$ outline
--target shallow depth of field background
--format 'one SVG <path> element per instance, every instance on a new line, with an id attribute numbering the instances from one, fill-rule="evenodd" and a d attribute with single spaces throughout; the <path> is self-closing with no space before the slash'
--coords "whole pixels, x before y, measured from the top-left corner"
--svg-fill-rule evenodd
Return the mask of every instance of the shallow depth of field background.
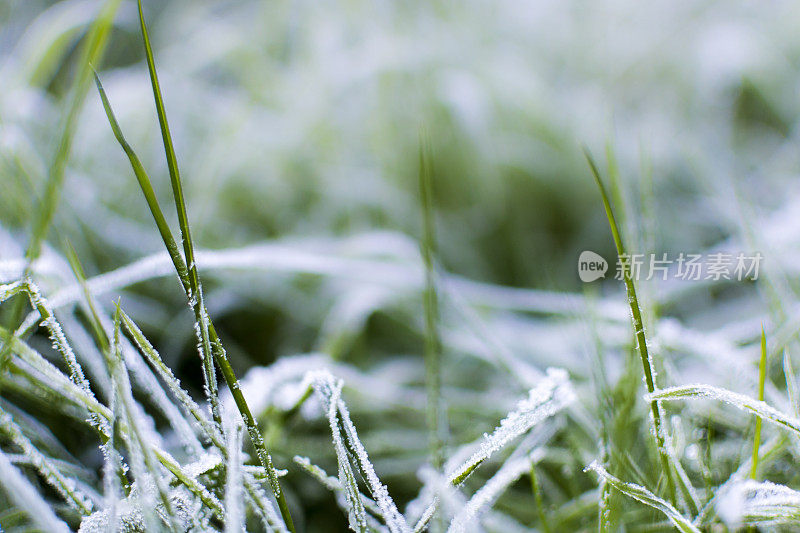
<path id="1" fill-rule="evenodd" d="M 445 401 L 450 408 L 450 448 L 476 439 L 494 426 L 527 390 L 496 362 L 496 353 L 510 354 L 532 368 L 564 367 L 579 389 L 580 412 L 553 422 L 553 446 L 564 452 L 542 463 L 545 506 L 558 527 L 595 528 L 591 495 L 598 483 L 581 469 L 599 456 L 594 377 L 599 351 L 611 382 L 623 376 L 632 344 L 623 285 L 610 277 L 586 286 L 577 278 L 577 257 L 587 248 L 610 258 L 614 247 L 597 190 L 582 154 L 583 144 L 596 156 L 607 180 L 614 165 L 619 174 L 617 208 L 630 249 L 644 253 L 759 251 L 764 255 L 760 282 L 641 282 L 662 386 L 702 381 L 752 395 L 756 386 L 759 330 L 790 332 L 797 318 L 800 247 L 800 5 L 791 2 L 739 3 L 700 1 L 362 1 L 240 1 L 172 0 L 144 2 L 196 243 L 202 249 L 231 250 L 264 243 L 275 245 L 275 261 L 202 268 L 208 307 L 239 376 L 299 353 L 336 362 L 346 383 L 345 399 L 379 473 L 400 505 L 415 497 L 427 452 L 424 409 L 423 322 L 418 244 L 422 231 L 417 175 L 420 136 L 430 139 L 440 273 L 448 295 L 442 305 Z M 93 0 L 0 0 L 0 263 L 7 266 L 24 255 L 77 59 L 76 46 L 100 4 Z M 45 256 L 47 268 L 37 277 L 47 295 L 73 282 L 63 256 L 65 238 L 72 243 L 89 277 L 120 268 L 164 248 L 93 87 L 86 98 Z M 96 66 L 121 125 L 146 167 L 175 228 L 169 184 L 133 2 L 124 1 L 103 63 Z M 203 394 L 190 314 L 174 275 L 168 274 L 97 296 L 108 313 L 117 297 L 196 398 Z M 294 454 L 307 455 L 335 474 L 336 464 L 324 419 L 274 423 L 268 409 L 259 415 L 279 466 L 291 469 L 284 483 L 308 531 L 343 531 L 347 523 L 330 495 L 291 464 Z M 702 444 L 710 432 L 733 443 L 711 458 L 710 484 L 723 482 L 749 452 L 753 420 L 712 403 L 671 406 L 690 474 L 701 480 Z M 649 440 L 645 404 L 640 398 L 626 401 L 632 436 L 617 446 L 645 462 Z M 537 521 L 527 477 L 511 488 L 497 508 L 527 526 Z M 100 464 L 87 436 L 56 420 L 47 421 L 72 453 L 88 464 Z M 764 466 L 762 477 L 798 487 L 789 452 Z M 407 405 L 376 402 L 383 383 L 399 383 L 411 393 Z M 766 399 L 789 410 L 779 361 L 775 363 Z M 662 521 L 656 513 L 620 497 L 638 525 Z M 647 466 L 616 475 L 655 487 Z M 44 336 L 31 341 L 45 351 L 49 342 Z"/>

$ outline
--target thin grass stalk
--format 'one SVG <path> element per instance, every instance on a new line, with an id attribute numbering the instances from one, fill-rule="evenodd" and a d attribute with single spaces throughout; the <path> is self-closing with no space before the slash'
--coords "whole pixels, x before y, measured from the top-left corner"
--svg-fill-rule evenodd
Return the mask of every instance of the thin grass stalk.
<path id="1" fill-rule="evenodd" d="M 427 421 L 429 436 L 430 457 L 433 468 L 438 471 L 442 469 L 444 443 L 442 435 L 443 429 L 441 391 L 441 342 L 438 329 L 439 313 L 439 306 L 435 275 L 434 258 L 436 250 L 431 159 L 429 141 L 424 137 L 421 141 L 419 157 L 419 185 L 422 211 L 423 237 L 420 248 L 425 270 L 424 308 L 425 324 L 425 348 L 424 353 L 426 372 L 427 410 Z"/>
<path id="2" fill-rule="evenodd" d="M 766 368 L 767 364 L 767 350 L 765 332 L 762 324 L 761 334 L 759 370 L 758 400 L 763 402 L 765 394 Z M 750 478 L 756 480 L 759 458 L 759 449 L 761 440 L 762 424 L 762 419 L 758 416 L 756 420 L 752 458 L 752 463 L 750 473 Z"/>
<path id="3" fill-rule="evenodd" d="M 125 138 L 122 132 L 98 75 L 95 71 L 94 76 L 95 81 L 106 115 L 113 133 L 128 158 L 136 178 L 145 198 L 146 202 L 177 273 L 186 292 L 188 293 L 189 287 L 188 275 L 185 263 L 159 204 L 150 180 L 138 157 Z"/>
<path id="4" fill-rule="evenodd" d="M 635 334 L 644 374 L 648 393 L 653 393 L 655 386 L 650 355 L 648 351 L 646 338 L 641 311 L 636 293 L 635 286 L 630 270 L 623 265 L 623 276 Z M 650 403 L 657 446 L 662 466 L 667 482 L 667 486 L 670 502 L 674 504 L 676 500 L 675 486 L 671 469 L 671 458 L 666 446 L 665 430 L 662 423 L 659 401 L 651 401 Z M 607 193 L 594 160 L 589 152 L 585 149 L 585 155 L 593 176 L 599 189 L 617 252 L 620 257 L 627 257 L 625 247 L 621 237 Z M 687 502 L 692 501 L 687 496 Z"/>
<path id="5" fill-rule="evenodd" d="M 157 466 L 151 446 L 144 437 L 137 418 L 136 407 L 132 394 L 128 373 L 122 357 L 120 334 L 119 302 L 117 302 L 113 325 L 113 341 L 112 348 L 106 352 L 107 361 L 117 399 L 120 403 L 129 430 L 125 435 L 131 457 L 131 464 L 136 465 L 141 462 L 135 470 L 134 475 L 144 476 L 145 472 L 150 474 L 157 490 L 159 499 L 164 508 L 167 520 L 172 529 L 177 530 L 177 520 L 174 513 L 167 488 L 164 484 Z M 140 484 L 145 481 L 142 477 Z"/>
<path id="6" fill-rule="evenodd" d="M 536 461 L 531 460 L 530 470 L 531 486 L 536 506 L 536 509 L 540 525 L 544 533 L 550 533 L 551 531 L 546 515 L 544 507 L 543 500 L 536 472 Z"/>
<path id="7" fill-rule="evenodd" d="M 92 64 L 99 63 L 106 49 L 114 16 L 122 0 L 109 0 L 101 9 L 97 17 L 90 27 L 80 53 L 79 68 L 71 88 L 71 97 L 68 111 L 59 129 L 60 133 L 56 151 L 48 167 L 45 188 L 32 229 L 31 240 L 26 250 L 23 278 L 33 276 L 32 264 L 40 255 L 42 246 L 54 217 L 64 180 L 65 171 L 78 121 L 90 85 Z M 15 328 L 21 320 L 24 304 L 23 299 L 17 299 L 13 305 L 7 325 L 11 328 Z M 5 360 L 7 356 L 7 343 L 0 352 L 0 361 Z"/>
<path id="8" fill-rule="evenodd" d="M 38 257 L 55 213 L 63 184 L 66 166 L 71 150 L 78 119 L 91 83 L 92 64 L 98 64 L 104 54 L 107 45 L 114 16 L 122 0 L 109 0 L 101 9 L 97 17 L 91 26 L 80 53 L 79 68 L 72 86 L 70 105 L 61 127 L 56 151 L 48 169 L 47 180 L 38 215 L 33 228 L 32 237 L 26 252 L 26 271 L 30 270 L 31 263 Z"/>
<path id="9" fill-rule="evenodd" d="M 213 417 L 216 423 L 221 426 L 221 416 L 218 398 L 218 387 L 208 329 L 208 321 L 194 255 L 194 249 L 177 160 L 170 132 L 162 95 L 154 62 L 153 54 L 143 12 L 141 0 L 138 0 L 138 7 L 140 26 L 146 54 L 148 69 L 164 147 L 183 246 L 185 261 L 188 268 L 188 276 L 190 291 L 188 298 L 195 315 L 198 338 L 202 348 L 204 377 Z"/>
<path id="10" fill-rule="evenodd" d="M 212 353 L 245 424 L 247 431 L 262 465 L 266 469 L 269 483 L 278 504 L 281 515 L 288 529 L 293 533 L 295 530 L 285 497 L 281 489 L 276 471 L 254 418 L 241 391 L 237 380 L 218 335 L 211 320 L 207 316 L 203 307 L 201 315 L 206 321 L 209 341 L 211 348 L 208 353 Z M 191 298 L 191 285 L 187 267 L 179 252 L 154 193 L 150 180 L 132 149 L 125 141 L 98 77 L 96 77 L 98 88 L 108 118 L 115 136 L 128 156 L 141 188 L 172 260 L 187 296 Z"/>

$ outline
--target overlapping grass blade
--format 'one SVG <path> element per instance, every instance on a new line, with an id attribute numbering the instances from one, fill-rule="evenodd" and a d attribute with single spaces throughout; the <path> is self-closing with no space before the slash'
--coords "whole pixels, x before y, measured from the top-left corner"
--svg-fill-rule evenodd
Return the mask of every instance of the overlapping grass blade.
<path id="1" fill-rule="evenodd" d="M 481 515 L 502 493 L 532 466 L 533 457 L 521 457 L 506 461 L 503 465 L 470 499 L 458 515 L 452 520 L 448 529 L 448 533 L 462 533 L 467 530 L 468 525 L 478 523 Z"/>
<path id="2" fill-rule="evenodd" d="M 606 482 L 624 494 L 664 513 L 678 530 L 687 533 L 700 533 L 700 530 L 688 519 L 679 513 L 672 504 L 660 498 L 644 487 L 635 484 L 622 481 L 608 473 L 599 463 L 594 462 L 586 468 L 595 472 Z"/>
<path id="3" fill-rule="evenodd" d="M 198 339 L 201 347 L 205 384 L 215 422 L 221 426 L 221 417 L 218 399 L 218 386 L 209 336 L 209 326 L 194 255 L 194 249 L 177 159 L 174 149 L 154 61 L 150 40 L 145 21 L 141 0 L 138 0 L 138 8 L 140 25 L 151 84 L 164 147 L 183 246 L 185 262 L 188 270 L 189 291 L 187 297 L 194 312 Z"/>
<path id="4" fill-rule="evenodd" d="M 347 409 L 340 397 L 341 382 L 325 371 L 311 372 L 307 379 L 313 386 L 315 393 L 319 396 L 328 416 L 335 446 L 339 443 L 346 447 L 345 451 L 353 454 L 355 463 L 368 488 L 371 495 L 377 506 L 386 525 L 392 533 L 409 533 L 411 529 L 388 492 L 386 486 L 381 483 L 365 449 L 358 436 Z M 342 481 L 343 488 L 354 491 L 350 503 L 359 509 L 355 526 L 361 530 L 363 517 L 360 513 L 363 506 L 357 494 L 357 486 L 353 478 L 353 486 L 348 488 L 349 480 Z M 339 456 L 349 465 L 349 455 Z M 349 466 L 339 465 L 346 470 Z M 362 526 L 366 526 L 365 518 Z"/>
<path id="5" fill-rule="evenodd" d="M 478 450 L 462 463 L 449 468 L 446 474 L 448 483 L 453 486 L 459 486 L 483 463 L 513 440 L 530 430 L 535 425 L 565 408 L 575 400 L 576 396 L 565 370 L 552 368 L 547 370 L 547 377 L 529 392 L 528 397 L 518 403 L 516 407 L 490 435 L 485 435 Z M 415 525 L 414 532 L 420 532 L 426 529 L 439 504 L 439 498 L 434 495 L 433 499 L 429 504 Z"/>
<path id="6" fill-rule="evenodd" d="M 184 409 L 202 429 L 204 437 L 210 440 L 220 451 L 225 449 L 224 441 L 217 426 L 213 424 L 208 420 L 200 407 L 182 387 L 180 383 L 171 370 L 163 361 L 158 353 L 136 324 L 122 309 L 120 315 L 121 323 L 152 367 L 159 375 Z"/>
<path id="7" fill-rule="evenodd" d="M 623 275 L 634 332 L 640 356 L 648 392 L 652 393 L 655 389 L 655 382 L 653 374 L 651 357 L 648 350 L 644 325 L 633 278 L 629 266 L 622 265 Z M 675 487 L 671 467 L 672 457 L 667 449 L 665 429 L 662 422 L 660 407 L 656 401 L 651 401 L 651 409 L 656 440 L 663 471 L 666 478 L 670 501 L 676 502 Z M 628 257 L 608 196 L 596 165 L 590 153 L 585 149 L 585 155 L 594 179 L 600 192 L 617 253 L 620 259 Z M 687 503 L 693 506 L 693 497 L 684 490 Z M 696 513 L 698 509 L 692 509 Z"/>
<path id="8" fill-rule="evenodd" d="M 41 530 L 56 533 L 67 533 L 71 530 L 68 525 L 55 515 L 48 502 L 44 500 L 37 490 L 14 466 L 4 452 L 0 451 L 0 478 L 9 496 L 16 505 L 27 513 L 29 517 Z"/>
<path id="9" fill-rule="evenodd" d="M 148 486 L 150 482 L 154 484 L 169 523 L 173 529 L 177 529 L 177 522 L 166 486 L 164 484 L 151 447 L 152 440 L 145 433 L 146 429 L 142 420 L 143 414 L 133 398 L 128 373 L 122 358 L 120 343 L 120 331 L 119 304 L 117 304 L 114 320 L 114 328 L 112 349 L 107 351 L 107 361 L 116 397 L 120 404 L 122 413 L 128 429 L 123 435 L 127 445 L 134 474 L 139 485 L 143 506 L 142 510 L 148 527 L 157 528 L 158 520 L 153 507 L 146 505 L 152 497 Z"/>
<path id="10" fill-rule="evenodd" d="M 112 130 L 128 156 L 147 201 L 194 312 L 203 358 L 203 368 L 215 422 L 219 425 L 218 395 L 215 388 L 213 363 L 208 365 L 212 356 L 216 361 L 236 404 L 260 461 L 266 470 L 271 488 L 277 501 L 281 515 L 288 529 L 294 533 L 293 522 L 270 455 L 266 448 L 261 434 L 238 386 L 238 382 L 214 327 L 207 315 L 202 299 L 202 294 L 188 228 L 188 218 L 180 216 L 185 254 L 190 247 L 191 255 L 187 254 L 186 261 L 181 256 L 159 206 L 148 177 L 129 145 L 125 142 L 98 78 L 97 83 Z M 162 131 L 167 152 L 174 155 L 168 157 L 171 177 L 174 176 L 173 191 L 178 211 L 185 214 L 185 205 L 171 139 L 164 112 Z M 143 14 L 140 3 L 139 10 L 141 27 L 147 55 L 160 123 L 163 110 L 163 99 L 160 92 Z M 181 191 L 179 196 L 175 191 Z"/>
<path id="11" fill-rule="evenodd" d="M 745 395 L 725 389 L 703 384 L 694 384 L 673 387 L 662 389 L 646 395 L 647 400 L 670 401 L 704 399 L 710 399 L 720 401 L 749 412 L 762 419 L 787 429 L 800 436 L 800 420 L 776 409 L 763 401 L 756 400 Z"/>
<path id="12" fill-rule="evenodd" d="M 116 139 L 129 159 L 132 168 L 147 203 L 148 207 L 175 268 L 183 285 L 185 290 L 189 290 L 188 276 L 183 258 L 173 237 L 157 199 L 149 177 L 143 167 L 138 157 L 126 140 L 116 119 L 98 75 L 94 74 L 96 84 L 105 112 L 113 133 Z"/>
<path id="13" fill-rule="evenodd" d="M 0 432 L 18 448 L 37 470 L 50 486 L 73 508 L 83 515 L 87 515 L 92 512 L 94 505 L 92 499 L 78 488 L 73 479 L 65 476 L 50 458 L 46 457 L 23 433 L 9 413 L 0 408 Z"/>
<path id="14" fill-rule="evenodd" d="M 791 529 L 796 527 L 800 519 L 800 492 L 783 485 L 770 482 L 759 482 L 752 480 L 742 480 L 724 489 L 716 505 L 718 512 L 728 526 L 733 529 L 740 528 L 743 524 L 754 525 L 783 525 Z M 782 531 L 787 529 L 778 529 Z"/>

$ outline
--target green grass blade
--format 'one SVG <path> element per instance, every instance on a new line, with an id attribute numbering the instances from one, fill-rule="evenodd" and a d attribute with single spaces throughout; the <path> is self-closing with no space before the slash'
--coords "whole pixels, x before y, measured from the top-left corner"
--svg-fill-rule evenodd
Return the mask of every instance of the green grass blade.
<path id="1" fill-rule="evenodd" d="M 181 281 L 187 296 L 192 292 L 186 265 L 163 215 L 148 176 L 135 153 L 125 139 L 117 122 L 99 78 L 95 76 L 99 92 L 110 124 L 116 138 L 128 157 L 156 224 Z M 285 498 L 280 489 L 277 475 L 258 428 L 241 391 L 239 390 L 238 383 L 212 322 L 208 320 L 208 330 L 211 349 L 234 399 L 262 464 L 268 471 L 271 488 L 275 494 L 284 520 L 290 530 L 294 531 Z"/>
<path id="2" fill-rule="evenodd" d="M 194 310 L 203 348 L 204 372 L 215 421 L 221 423 L 217 396 L 216 381 L 213 359 L 216 359 L 227 385 L 242 416 L 260 460 L 267 471 L 269 480 L 288 530 L 294 531 L 293 522 L 273 464 L 254 419 L 238 386 L 238 382 L 225 354 L 215 330 L 206 313 L 202 291 L 195 261 L 193 244 L 178 166 L 154 61 L 151 44 L 144 17 L 141 0 L 138 3 L 140 25 L 157 113 L 159 121 L 184 248 L 184 253 L 188 271 L 189 291 L 188 296 Z"/>
<path id="3" fill-rule="evenodd" d="M 800 414 L 800 391 L 798 391 L 798 387 L 790 353 L 788 350 L 784 349 L 783 360 L 783 368 L 785 381 L 790 404 L 795 415 Z"/>
<path id="4" fill-rule="evenodd" d="M 594 461 L 586 470 L 592 470 L 606 482 L 622 493 L 647 505 L 664 513 L 678 530 L 687 533 L 700 533 L 700 530 L 689 520 L 678 512 L 672 504 L 660 498 L 644 487 L 635 484 L 622 481 L 610 474 L 600 465 Z"/>
<path id="5" fill-rule="evenodd" d="M 132 319 L 124 311 L 120 311 L 120 318 L 123 326 L 146 359 L 167 385 L 184 409 L 201 427 L 205 436 L 217 447 L 221 450 L 225 449 L 223 438 L 218 428 L 208 420 L 200 407 L 182 387 L 179 381 L 174 375 L 169 367 L 164 363 L 159 354 Z"/>
<path id="6" fill-rule="evenodd" d="M 164 105 L 163 98 L 155 66 L 151 44 L 144 17 L 141 0 L 138 0 L 138 7 L 140 26 L 145 49 L 147 64 L 165 152 L 179 224 L 183 239 L 183 245 L 187 263 L 190 271 L 194 271 L 194 281 L 193 290 L 197 290 L 197 277 L 193 254 L 193 246 L 188 218 L 178 166 Z"/>
<path id="7" fill-rule="evenodd" d="M 628 268 L 623 268 L 623 274 L 632 320 L 633 327 L 641 360 L 648 392 L 651 393 L 656 389 L 652 370 L 652 362 L 648 350 L 641 310 L 636 293 L 634 281 Z M 675 488 L 671 468 L 671 458 L 665 443 L 665 430 L 662 426 L 660 407 L 657 402 L 651 400 L 651 408 L 657 445 L 668 487 L 671 502 L 676 502 Z M 595 181 L 600 192 L 614 242 L 619 257 L 625 257 L 627 253 L 605 188 L 596 165 L 590 153 L 585 149 L 585 155 Z M 686 497 L 687 503 L 694 501 L 690 497 Z"/>
<path id="8" fill-rule="evenodd" d="M 92 65 L 100 62 L 107 45 L 115 14 L 122 0 L 109 0 L 104 5 L 90 28 L 82 49 L 79 62 L 79 69 L 72 86 L 70 103 L 68 111 L 61 126 L 57 149 L 48 169 L 47 180 L 40 207 L 37 212 L 38 216 L 34 224 L 32 238 L 26 253 L 28 266 L 39 256 L 42 244 L 46 237 L 55 213 L 63 184 L 66 166 L 70 153 L 78 121 L 91 81 Z"/>
<path id="9" fill-rule="evenodd" d="M 424 353 L 426 372 L 427 406 L 427 420 L 431 461 L 433 468 L 439 471 L 442 467 L 444 442 L 443 435 L 443 414 L 441 396 L 441 343 L 438 328 L 439 315 L 438 306 L 438 296 L 435 277 L 434 261 L 436 246 L 434 217 L 432 172 L 429 140 L 423 137 L 420 144 L 419 161 L 419 185 L 422 211 L 423 231 L 423 238 L 420 246 L 425 270 L 424 308 L 425 324 L 425 348 Z"/>
<path id="10" fill-rule="evenodd" d="M 86 281 L 85 273 L 79 260 L 77 254 L 69 241 L 65 240 L 65 246 L 67 258 L 74 275 L 81 287 L 83 293 L 84 299 L 89 311 L 89 321 L 93 332 L 99 345 L 101 352 L 105 353 L 110 347 L 108 338 L 101 324 L 95 303 Z"/>
<path id="11" fill-rule="evenodd" d="M 43 478 L 68 504 L 82 515 L 89 515 L 93 508 L 93 501 L 77 487 L 72 480 L 64 476 L 51 458 L 46 456 L 23 434 L 22 430 L 15 422 L 9 413 L 0 408 L 0 432 L 10 441 L 21 450 L 24 455 L 30 459 L 32 464 L 39 472 Z"/>
<path id="12" fill-rule="evenodd" d="M 758 400 L 764 402 L 764 397 L 766 376 L 767 354 L 766 339 L 764 329 L 762 324 L 761 337 L 761 351 L 759 365 L 759 379 Z M 755 480 L 757 473 L 759 454 L 759 450 L 761 439 L 762 422 L 761 418 L 757 418 L 755 427 L 754 442 L 752 456 L 752 464 L 750 474 L 750 478 Z"/>
<path id="13" fill-rule="evenodd" d="M 204 379 L 215 422 L 221 426 L 221 417 L 218 399 L 218 390 L 217 381 L 208 329 L 208 318 L 205 311 L 202 292 L 194 256 L 194 249 L 179 169 L 157 74 L 152 50 L 144 16 L 141 0 L 138 0 L 138 7 L 140 26 L 156 109 L 170 177 L 172 191 L 182 238 L 185 259 L 188 270 L 188 278 L 190 290 L 188 297 L 194 312 L 202 351 Z"/>
<path id="14" fill-rule="evenodd" d="M 129 159 L 132 168 L 160 234 L 184 287 L 188 289 L 188 276 L 185 263 L 158 202 L 149 177 L 135 152 L 126 140 L 114 114 L 102 84 L 96 72 L 94 78 L 105 112 L 113 133 L 116 139 Z"/>
<path id="15" fill-rule="evenodd" d="M 132 391 L 127 368 L 122 357 L 120 338 L 120 307 L 117 301 L 113 325 L 113 343 L 111 349 L 105 352 L 109 372 L 114 386 L 116 399 L 119 403 L 128 430 L 124 434 L 130 457 L 130 463 L 133 468 L 134 477 L 144 486 L 147 477 L 151 477 L 157 491 L 159 500 L 163 506 L 167 520 L 173 531 L 177 529 L 177 519 L 174 514 L 169 494 L 156 464 L 156 460 L 150 443 L 144 434 L 145 429 L 140 426 L 140 416 L 139 407 L 133 398 Z M 155 527 L 159 522 L 154 509 L 149 509 L 144 512 L 145 524 L 149 527 Z M 146 493 L 144 500 L 146 502 L 153 496 Z"/>
<path id="16" fill-rule="evenodd" d="M 763 401 L 756 400 L 745 395 L 724 389 L 703 384 L 697 384 L 666 388 L 645 396 L 650 401 L 671 401 L 701 399 L 709 399 L 721 401 L 745 411 L 752 413 L 761 419 L 772 423 L 789 430 L 800 436 L 800 420 L 776 409 Z"/>
<path id="17" fill-rule="evenodd" d="M 536 462 L 531 459 L 530 468 L 530 476 L 532 492 L 533 493 L 536 506 L 536 510 L 540 526 L 544 533 L 550 533 L 551 531 L 546 515 L 541 492 L 536 472 Z"/>

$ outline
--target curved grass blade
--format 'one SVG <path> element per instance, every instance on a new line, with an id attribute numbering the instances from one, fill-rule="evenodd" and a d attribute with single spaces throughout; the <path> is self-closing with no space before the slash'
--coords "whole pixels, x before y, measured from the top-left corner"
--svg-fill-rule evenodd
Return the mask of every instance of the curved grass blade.
<path id="1" fill-rule="evenodd" d="M 147 64 L 164 147 L 183 245 L 184 256 L 188 271 L 189 291 L 188 296 L 189 302 L 194 312 L 198 337 L 202 350 L 205 385 L 211 405 L 213 417 L 216 423 L 221 426 L 221 417 L 218 399 L 218 388 L 208 328 L 208 319 L 205 311 L 202 292 L 194 256 L 194 249 L 177 160 L 170 132 L 161 90 L 154 62 L 152 50 L 143 12 L 141 0 L 138 0 L 138 7 L 140 26 L 145 49 Z"/>
<path id="2" fill-rule="evenodd" d="M 634 281 L 629 268 L 623 266 L 623 274 L 633 327 L 641 360 L 647 388 L 650 394 L 655 390 L 655 384 L 652 368 L 652 361 L 647 346 L 647 341 L 640 307 L 636 293 Z M 666 447 L 666 438 L 661 417 L 660 407 L 656 401 L 651 401 L 651 409 L 656 440 L 663 471 L 666 478 L 670 501 L 676 502 L 675 487 L 671 469 L 671 457 Z M 590 153 L 585 148 L 584 153 L 594 179 L 600 192 L 617 253 L 620 258 L 627 257 L 625 247 L 605 188 L 596 165 Z M 685 494 L 686 502 L 693 506 L 693 499 L 690 494 Z M 692 509 L 695 514 L 698 509 Z"/>
<path id="3" fill-rule="evenodd" d="M 278 503 L 281 515 L 288 529 L 294 533 L 293 522 L 270 455 L 266 448 L 261 434 L 243 395 L 239 389 L 238 381 L 229 362 L 212 322 L 208 317 L 202 301 L 202 293 L 197 275 L 196 266 L 192 260 L 189 268 L 180 254 L 159 206 L 148 177 L 135 154 L 123 137 L 98 78 L 95 76 L 105 109 L 115 135 L 128 156 L 157 225 L 194 312 L 204 350 L 204 374 L 209 376 L 207 354 L 212 354 L 218 365 L 236 404 L 260 461 L 268 473 L 269 484 Z M 147 49 L 150 48 L 141 8 L 140 16 Z M 216 394 L 209 394 L 209 402 L 219 402 Z M 148 65 L 153 67 L 151 50 L 148 56 Z M 155 95 L 157 100 L 161 100 L 160 92 L 156 91 Z M 218 418 L 220 410 L 214 409 Z M 194 278 L 188 274 L 193 271 Z M 206 334 L 208 342 L 203 340 Z"/>
<path id="4" fill-rule="evenodd" d="M 138 157 L 126 140 L 111 107 L 101 81 L 95 71 L 94 76 L 95 81 L 105 112 L 113 133 L 116 139 L 129 159 L 132 168 L 160 234 L 185 289 L 188 290 L 188 277 L 185 264 L 176 244 L 157 199 L 150 180 Z"/>
<path id="5" fill-rule="evenodd" d="M 659 390 L 646 396 L 647 400 L 668 401 L 703 399 L 709 399 L 721 401 L 743 410 L 748 411 L 762 419 L 792 431 L 800 437 L 800 420 L 794 417 L 785 414 L 763 401 L 753 399 L 745 395 L 720 388 L 702 384 L 695 384 L 673 387 Z"/>
<path id="6" fill-rule="evenodd" d="M 624 482 L 610 474 L 598 463 L 595 461 L 586 468 L 586 471 L 594 471 L 603 480 L 622 493 L 647 505 L 664 513 L 678 530 L 687 533 L 700 533 L 700 530 L 688 519 L 682 515 L 668 502 L 660 498 L 644 487 L 633 483 Z"/>

